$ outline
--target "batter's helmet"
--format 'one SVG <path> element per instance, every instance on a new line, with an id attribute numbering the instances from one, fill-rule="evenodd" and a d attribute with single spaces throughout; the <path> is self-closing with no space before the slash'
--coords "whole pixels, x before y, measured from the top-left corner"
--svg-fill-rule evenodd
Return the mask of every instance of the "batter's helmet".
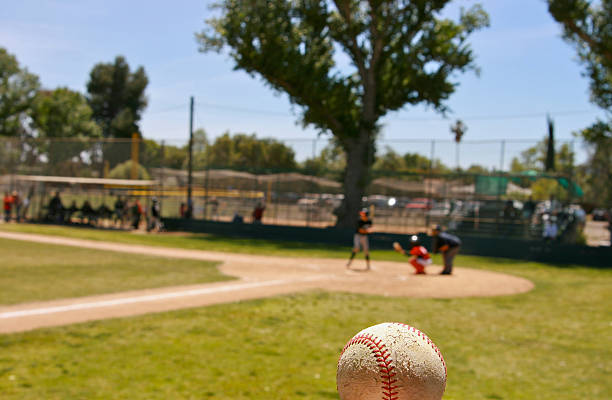
<path id="1" fill-rule="evenodd" d="M 369 210 L 367 208 L 363 208 L 360 212 L 360 214 L 362 214 L 366 216 L 369 216 Z"/>

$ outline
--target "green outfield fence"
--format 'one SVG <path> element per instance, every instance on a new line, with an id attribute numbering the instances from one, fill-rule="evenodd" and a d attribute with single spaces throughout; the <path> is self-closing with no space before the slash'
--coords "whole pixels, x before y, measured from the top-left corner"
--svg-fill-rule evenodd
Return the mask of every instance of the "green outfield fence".
<path id="1" fill-rule="evenodd" d="M 208 165 L 207 146 L 201 143 L 193 145 L 192 170 L 189 174 L 187 144 L 183 142 L 134 139 L 0 139 L 0 192 L 17 191 L 22 199 L 28 198 L 28 208 L 21 211 L 27 219 L 44 219 L 52 193 L 59 191 L 65 207 L 74 202 L 78 209 L 87 200 L 95 210 L 104 208 L 112 210 L 118 197 L 129 203 L 138 199 L 147 210 L 153 197 L 159 198 L 164 218 L 178 218 L 188 209 L 188 199 L 190 194 L 192 219 L 228 223 L 238 216 L 248 223 L 257 204 L 265 205 L 263 223 L 278 226 L 323 228 L 335 225 L 334 210 L 342 200 L 341 170 L 324 170 L 315 174 L 303 168 L 279 169 L 257 167 L 239 168 L 228 165 Z M 399 172 L 374 170 L 362 204 L 371 210 L 376 230 L 399 234 L 425 231 L 437 223 L 466 236 L 541 239 L 546 216 L 554 218 L 558 228 L 558 241 L 576 242 L 579 223 L 569 205 L 580 201 L 581 189 L 574 183 L 571 169 L 561 173 L 545 175 L 530 171 L 520 174 L 507 173 L 511 160 L 529 147 L 536 145 L 538 141 L 466 141 L 459 144 L 452 141 L 426 140 L 382 140 L 378 142 L 379 155 L 392 148 L 396 154 L 417 153 L 435 161 L 418 169 Z M 282 142 L 295 152 L 297 160 L 319 155 L 320 150 L 329 144 L 327 140 L 286 139 Z M 555 187 L 554 198 L 535 205 L 532 211 L 523 208 L 535 185 L 541 185 L 542 181 L 553 182 Z M 482 166 L 475 172 L 468 172 L 467 166 L 475 164 Z M 442 170 L 436 160 L 442 160 L 449 168 Z M 94 222 L 104 224 L 103 218 L 96 218 Z"/>
<path id="2" fill-rule="evenodd" d="M 463 254 L 551 263 L 566 266 L 576 265 L 603 268 L 612 268 L 612 247 L 592 247 L 555 242 L 534 241 L 517 238 L 505 238 L 486 236 L 461 235 L 462 245 L 459 253 Z M 242 224 L 173 218 L 163 219 L 169 230 L 192 232 L 205 232 L 222 236 L 271 240 L 288 242 L 336 245 L 351 247 L 354 230 L 334 228 L 318 228 L 270 225 Z M 377 250 L 391 250 L 393 242 L 399 242 L 407 246 L 411 235 L 405 234 L 376 232 L 370 235 L 370 248 Z M 423 245 L 430 249 L 432 244 L 432 238 L 424 232 L 415 231 Z"/>

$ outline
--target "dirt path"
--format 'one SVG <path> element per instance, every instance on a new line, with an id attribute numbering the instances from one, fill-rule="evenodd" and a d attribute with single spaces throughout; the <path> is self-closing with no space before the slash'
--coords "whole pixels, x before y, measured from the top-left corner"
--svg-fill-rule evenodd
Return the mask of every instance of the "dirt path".
<path id="1" fill-rule="evenodd" d="M 407 263 L 373 261 L 373 270 L 366 272 L 345 269 L 345 260 L 336 259 L 271 257 L 256 255 L 225 253 L 105 242 L 40 235 L 0 232 L 0 238 L 21 240 L 110 251 L 168 257 L 216 261 L 221 261 L 220 270 L 225 274 L 237 277 L 235 281 L 144 290 L 0 307 L 0 333 L 18 332 L 49 326 L 56 326 L 101 319 L 128 316 L 258 298 L 315 289 L 393 296 L 430 298 L 478 297 L 516 294 L 531 290 L 535 286 L 528 280 L 500 273 L 466 268 L 455 268 L 452 276 L 436 275 L 442 268 L 434 265 L 428 269 L 429 275 L 413 276 L 411 266 Z M 355 269 L 363 266 L 363 260 L 354 260 Z"/>

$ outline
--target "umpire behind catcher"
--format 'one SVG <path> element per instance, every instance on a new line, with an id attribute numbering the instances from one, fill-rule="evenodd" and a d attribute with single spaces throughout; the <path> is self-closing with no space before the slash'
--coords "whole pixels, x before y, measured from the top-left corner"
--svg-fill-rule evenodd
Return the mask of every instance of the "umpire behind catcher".
<path id="1" fill-rule="evenodd" d="M 459 251 L 461 244 L 461 240 L 456 236 L 442 231 L 440 225 L 438 225 L 433 228 L 432 235 L 434 239 L 433 248 L 433 253 L 442 252 L 444 263 L 444 268 L 440 275 L 450 275 L 452 272 L 454 258 Z"/>

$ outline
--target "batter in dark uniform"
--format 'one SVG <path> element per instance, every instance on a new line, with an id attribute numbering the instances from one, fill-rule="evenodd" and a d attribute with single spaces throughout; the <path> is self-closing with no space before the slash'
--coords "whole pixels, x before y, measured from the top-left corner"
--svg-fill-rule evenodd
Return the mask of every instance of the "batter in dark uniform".
<path id="1" fill-rule="evenodd" d="M 369 218 L 369 211 L 366 209 L 362 209 L 359 213 L 360 217 L 357 224 L 357 229 L 354 235 L 353 240 L 353 247 L 351 255 L 349 260 L 347 264 L 347 268 L 349 268 L 354 258 L 356 253 L 363 249 L 365 255 L 366 263 L 366 270 L 369 270 L 370 268 L 369 245 L 368 236 L 371 230 L 372 222 Z"/>

